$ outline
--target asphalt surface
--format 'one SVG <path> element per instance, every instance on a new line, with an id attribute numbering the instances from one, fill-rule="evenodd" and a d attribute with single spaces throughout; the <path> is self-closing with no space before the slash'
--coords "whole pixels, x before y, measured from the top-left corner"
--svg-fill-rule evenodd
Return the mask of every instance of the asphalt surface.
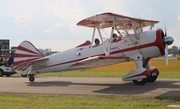
<path id="1" fill-rule="evenodd" d="M 33 83 L 29 82 L 29 78 L 17 77 L 0 77 L 0 92 L 7 92 L 28 93 L 40 93 L 61 94 L 70 94 L 101 95 L 149 95 L 153 96 L 170 95 L 176 95 L 174 96 L 180 95 L 180 79 L 157 79 L 157 81 L 153 83 L 147 83 L 144 85 L 136 85 L 132 82 L 131 81 L 127 82 L 123 82 L 121 78 L 103 78 L 75 77 L 36 77 L 34 82 Z"/>

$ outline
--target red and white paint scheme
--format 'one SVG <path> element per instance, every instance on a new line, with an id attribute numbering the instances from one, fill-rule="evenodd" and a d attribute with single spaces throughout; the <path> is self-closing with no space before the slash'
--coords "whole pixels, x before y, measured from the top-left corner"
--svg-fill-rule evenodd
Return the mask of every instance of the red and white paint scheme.
<path id="1" fill-rule="evenodd" d="M 150 67 L 148 63 L 151 58 L 162 56 L 166 54 L 167 65 L 168 63 L 167 56 L 168 58 L 167 46 L 173 43 L 174 39 L 171 37 L 166 35 L 166 30 L 164 34 L 162 29 L 151 30 L 155 24 L 159 22 L 159 21 L 141 19 L 124 16 L 112 13 L 103 13 L 84 19 L 77 23 L 77 25 L 82 26 L 88 27 L 93 29 L 92 40 L 84 42 L 84 43 L 79 45 L 72 49 L 45 57 L 36 49 L 34 45 L 28 41 L 24 41 L 18 46 L 14 56 L 14 68 L 16 71 L 18 73 L 29 76 L 29 81 L 32 82 L 35 80 L 34 75 L 47 72 L 56 72 L 72 70 L 91 68 L 110 65 L 129 61 L 135 61 L 136 65 L 136 70 L 132 71 L 126 75 L 122 79 L 125 81 L 132 81 L 138 85 L 144 85 L 147 81 L 152 82 L 156 80 L 159 73 L 158 69 L 154 67 Z M 110 28 L 109 38 L 103 41 L 103 37 L 101 33 L 103 29 L 107 28 Z M 93 46 L 96 30 L 98 34 L 101 42 L 98 46 Z M 117 33 L 121 40 L 114 42 L 112 41 L 113 33 Z M 150 28 L 147 31 L 143 30 L 145 26 Z"/>

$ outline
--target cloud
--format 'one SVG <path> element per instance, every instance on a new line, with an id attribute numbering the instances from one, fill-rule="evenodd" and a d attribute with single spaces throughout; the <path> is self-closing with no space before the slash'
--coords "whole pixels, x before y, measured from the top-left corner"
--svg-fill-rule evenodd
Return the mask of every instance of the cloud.
<path id="1" fill-rule="evenodd" d="M 28 25 L 29 21 L 34 20 L 34 15 L 33 17 L 32 13 L 28 13 L 30 14 L 26 14 L 22 16 L 18 16 L 16 17 L 16 21 L 17 27 L 24 27 L 29 26 L 29 23 Z"/>
<path id="2" fill-rule="evenodd" d="M 54 25 L 49 27 L 49 28 L 45 30 L 46 33 L 51 34 L 56 32 L 60 29 L 67 28 L 66 26 L 61 23 L 58 23 L 54 24 Z"/>
<path id="3" fill-rule="evenodd" d="M 60 28 L 64 28 L 66 26 L 61 23 L 57 23 L 53 25 L 53 27 Z"/>
<path id="4" fill-rule="evenodd" d="M 125 15 L 131 15 L 127 12 L 129 11 L 124 10 L 127 8 L 126 2 L 127 4 L 127 0 L 112 0 L 114 1 L 110 0 L 92 0 L 92 3 L 93 5 L 102 9 L 102 12 L 111 12 L 120 14 Z"/>

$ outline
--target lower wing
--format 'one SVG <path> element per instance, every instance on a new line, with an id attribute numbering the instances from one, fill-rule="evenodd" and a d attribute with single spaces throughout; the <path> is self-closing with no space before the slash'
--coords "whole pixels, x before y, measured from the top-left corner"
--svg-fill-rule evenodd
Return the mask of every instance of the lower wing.
<path id="1" fill-rule="evenodd" d="M 90 57 L 81 61 L 78 62 L 70 66 L 70 67 L 77 68 L 89 68 L 98 67 L 110 65 L 126 61 L 130 60 L 129 59 L 129 57 L 121 56 L 96 56 L 94 57 Z"/>

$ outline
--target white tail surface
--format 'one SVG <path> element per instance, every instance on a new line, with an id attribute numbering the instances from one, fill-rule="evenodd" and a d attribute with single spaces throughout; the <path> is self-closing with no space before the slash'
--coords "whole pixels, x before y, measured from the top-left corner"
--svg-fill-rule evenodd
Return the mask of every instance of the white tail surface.
<path id="1" fill-rule="evenodd" d="M 14 55 L 14 61 L 13 65 L 16 66 L 24 64 L 22 63 L 27 63 L 37 59 L 40 58 L 44 57 L 44 56 L 31 42 L 27 41 L 23 41 L 17 48 Z"/>

